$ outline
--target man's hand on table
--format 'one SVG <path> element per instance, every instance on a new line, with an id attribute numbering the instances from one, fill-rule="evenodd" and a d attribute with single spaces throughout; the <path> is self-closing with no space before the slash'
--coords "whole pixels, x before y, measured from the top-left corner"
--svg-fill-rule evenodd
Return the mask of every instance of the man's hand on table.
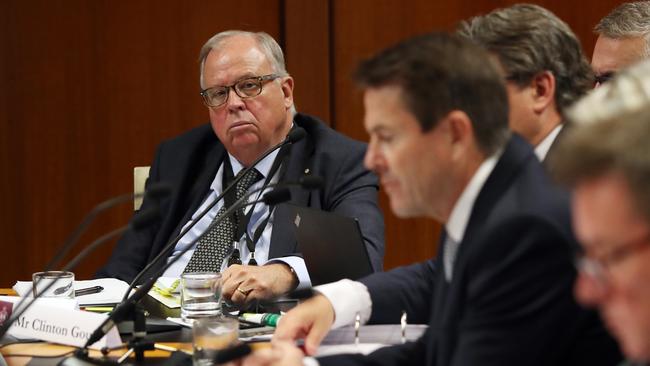
<path id="1" fill-rule="evenodd" d="M 291 310 L 282 317 L 273 337 L 273 342 L 286 341 L 293 341 L 304 338 L 305 352 L 309 355 L 314 355 L 323 339 L 329 331 L 334 321 L 334 310 L 329 300 L 324 296 L 319 294 L 307 300 Z"/>
<path id="2" fill-rule="evenodd" d="M 248 303 L 254 300 L 264 300 L 273 299 L 288 293 L 296 287 L 298 283 L 297 278 L 288 265 L 280 262 L 261 266 L 239 265 L 233 265 L 229 267 L 223 272 L 222 283 L 222 294 L 225 299 L 239 305 Z"/>

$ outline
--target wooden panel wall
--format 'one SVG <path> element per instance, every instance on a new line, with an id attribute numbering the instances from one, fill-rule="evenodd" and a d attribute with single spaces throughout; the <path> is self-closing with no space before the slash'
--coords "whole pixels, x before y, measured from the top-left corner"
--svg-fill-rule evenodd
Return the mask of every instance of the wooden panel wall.
<path id="1" fill-rule="evenodd" d="M 198 97 L 198 65 L 196 60 L 199 48 L 212 34 L 225 29 L 263 30 L 276 37 L 286 50 L 288 68 L 296 80 L 296 102 L 299 110 L 320 116 L 344 133 L 361 140 L 367 140 L 362 123 L 363 114 L 360 94 L 348 78 L 360 60 L 406 36 L 437 29 L 451 29 L 460 20 L 515 1 L 461 0 L 450 2 L 379 0 L 279 0 L 201 1 L 145 0 L 123 1 L 97 0 L 35 1 L 7 0 L 0 3 L 0 236 L 0 287 L 11 286 L 16 279 L 24 279 L 43 266 L 91 206 L 108 197 L 131 190 L 132 166 L 148 165 L 158 142 L 207 121 L 207 114 Z M 382 196 L 387 228 L 387 268 L 433 256 L 439 226 L 428 220 L 398 220 L 389 213 L 386 197 Z M 567 21 L 581 38 L 589 55 L 595 41 L 590 28 L 618 2 L 610 0 L 585 4 L 551 0 L 539 2 Z M 132 209 L 128 204 L 102 217 L 84 238 L 83 243 L 127 221 Z M 87 278 L 105 260 L 111 249 L 107 246 L 76 271 L 79 278 Z"/>

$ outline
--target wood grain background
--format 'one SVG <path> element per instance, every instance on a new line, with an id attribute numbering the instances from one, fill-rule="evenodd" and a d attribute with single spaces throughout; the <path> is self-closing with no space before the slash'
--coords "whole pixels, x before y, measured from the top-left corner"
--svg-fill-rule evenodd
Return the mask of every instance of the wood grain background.
<path id="1" fill-rule="evenodd" d="M 204 1 L 143 0 L 121 1 L 105 0 L 3 0 L 0 7 L 0 287 L 9 287 L 18 279 L 28 279 L 33 271 L 40 270 L 87 211 L 107 197 L 132 191 L 132 167 L 149 164 L 158 143 L 209 120 L 199 97 L 197 55 L 201 46 L 211 35 L 226 29 L 264 30 L 276 38 L 286 51 L 288 69 L 296 81 L 295 95 L 298 110 L 325 118 L 336 129 L 359 140 L 368 140 L 362 124 L 361 95 L 349 78 L 358 61 L 405 37 L 434 30 L 451 30 L 462 19 L 515 3 L 511 1 L 467 0 L 445 1 L 417 0 L 276 0 Z M 385 195 L 381 201 L 386 217 L 386 268 L 429 258 L 435 254 L 439 225 L 429 220 L 399 220 L 390 214 Z M 581 39 L 589 57 L 595 40 L 591 30 L 596 21 L 620 2 L 614 1 L 579 2 L 535 0 L 568 22 Z M 133 208 L 127 204 L 101 216 L 82 239 L 84 243 L 128 221 Z M 113 246 L 107 244 L 76 270 L 77 278 L 88 278 L 105 261 Z"/>

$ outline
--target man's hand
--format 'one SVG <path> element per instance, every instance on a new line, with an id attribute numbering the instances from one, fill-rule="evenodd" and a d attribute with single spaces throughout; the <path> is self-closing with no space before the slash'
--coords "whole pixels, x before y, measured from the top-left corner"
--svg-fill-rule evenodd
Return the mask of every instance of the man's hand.
<path id="1" fill-rule="evenodd" d="M 303 366 L 304 353 L 291 342 L 274 342 L 272 348 L 267 348 L 256 351 L 249 356 L 243 359 L 241 366 Z"/>
<path id="2" fill-rule="evenodd" d="M 225 299 L 237 304 L 246 304 L 253 300 L 264 300 L 276 298 L 287 293 L 295 288 L 298 284 L 298 280 L 287 265 L 282 263 L 276 263 L 262 266 L 236 265 L 229 266 L 223 273 L 222 280 L 222 294 Z"/>
<path id="3" fill-rule="evenodd" d="M 273 337 L 273 342 L 284 341 L 292 341 L 303 338 L 305 339 L 304 345 L 306 353 L 311 356 L 315 354 L 322 340 L 329 331 L 334 321 L 334 310 L 329 300 L 324 296 L 319 294 L 313 297 L 294 308 L 282 317 Z"/>

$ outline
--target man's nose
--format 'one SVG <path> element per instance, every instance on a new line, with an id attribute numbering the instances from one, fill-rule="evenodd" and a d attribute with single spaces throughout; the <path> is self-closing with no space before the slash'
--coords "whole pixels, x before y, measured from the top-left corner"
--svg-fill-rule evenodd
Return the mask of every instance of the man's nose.
<path id="1" fill-rule="evenodd" d="M 578 302 L 587 307 L 597 307 L 605 298 L 608 291 L 608 285 L 597 279 L 583 273 L 578 273 L 574 286 L 574 294 Z"/>
<path id="2" fill-rule="evenodd" d="M 384 160 L 380 150 L 377 146 L 375 142 L 371 139 L 370 144 L 369 142 L 368 148 L 364 157 L 364 166 L 369 170 L 374 171 L 378 173 L 382 168 Z"/>
<path id="3" fill-rule="evenodd" d="M 245 107 L 245 103 L 243 99 L 236 93 L 234 88 L 230 88 L 228 97 L 226 104 L 229 109 L 235 110 L 239 110 L 244 108 Z"/>

